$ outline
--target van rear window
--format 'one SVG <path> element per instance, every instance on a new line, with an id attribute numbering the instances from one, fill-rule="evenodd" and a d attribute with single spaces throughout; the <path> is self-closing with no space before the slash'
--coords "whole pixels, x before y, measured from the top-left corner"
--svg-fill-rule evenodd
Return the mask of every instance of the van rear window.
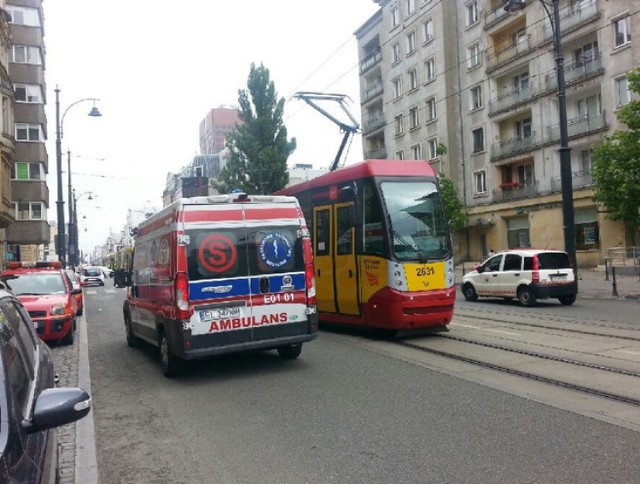
<path id="1" fill-rule="evenodd" d="M 544 252 L 537 255 L 539 269 L 551 270 L 558 269 L 567 269 L 571 268 L 570 260 L 567 254 L 563 252 Z"/>
<path id="2" fill-rule="evenodd" d="M 189 241 L 187 248 L 188 271 L 190 281 L 252 276 L 266 274 L 304 271 L 301 239 L 297 237 L 298 226 L 289 227 L 272 227 L 225 229 L 220 230 L 200 229 L 188 231 Z"/>

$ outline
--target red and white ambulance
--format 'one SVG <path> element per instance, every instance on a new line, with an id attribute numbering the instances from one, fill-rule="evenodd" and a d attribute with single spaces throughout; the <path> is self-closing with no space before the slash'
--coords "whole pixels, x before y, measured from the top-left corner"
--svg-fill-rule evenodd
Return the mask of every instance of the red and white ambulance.
<path id="1" fill-rule="evenodd" d="M 142 340 L 159 347 L 163 371 L 166 376 L 174 376 L 179 369 L 181 361 L 240 351 L 277 349 L 281 358 L 293 359 L 299 356 L 303 343 L 316 338 L 318 328 L 313 259 L 309 234 L 303 214 L 296 199 L 288 196 L 251 196 L 242 193 L 180 199 L 141 223 L 137 230 L 126 301 L 123 308 L 128 346 L 136 346 Z"/>

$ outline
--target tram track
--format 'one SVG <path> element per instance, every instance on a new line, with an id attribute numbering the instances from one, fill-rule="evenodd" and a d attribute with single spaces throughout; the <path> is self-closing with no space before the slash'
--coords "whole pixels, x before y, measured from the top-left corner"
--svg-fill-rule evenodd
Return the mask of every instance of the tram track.
<path id="1" fill-rule="evenodd" d="M 549 377 L 482 360 L 444 350 L 432 348 L 401 340 L 396 340 L 395 344 L 426 353 L 471 364 L 476 366 L 493 370 L 524 378 L 579 392 L 604 398 L 610 400 L 640 407 L 640 399 L 628 396 Z M 596 365 L 592 368 L 591 364 L 584 362 L 575 362 L 568 360 L 547 355 L 549 360 L 570 364 L 581 363 L 580 366 L 603 371 L 608 371 L 640 379 L 640 374 L 619 369 L 602 367 L 601 365 Z M 514 352 L 529 356 L 540 357 L 541 354 L 513 348 Z M 482 344 L 491 348 L 505 350 L 500 345 Z M 456 337 L 448 339 L 464 339 Z"/>

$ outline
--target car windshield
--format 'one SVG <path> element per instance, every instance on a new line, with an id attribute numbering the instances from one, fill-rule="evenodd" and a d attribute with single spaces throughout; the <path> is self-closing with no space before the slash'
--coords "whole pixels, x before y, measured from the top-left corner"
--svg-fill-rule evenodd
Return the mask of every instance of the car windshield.
<path id="1" fill-rule="evenodd" d="M 387 210 L 392 237 L 394 254 L 398 260 L 439 260 L 445 258 L 450 253 L 448 229 L 441 201 L 441 196 L 434 182 L 397 182 L 382 182 L 380 186 Z"/>
<path id="2" fill-rule="evenodd" d="M 25 274 L 12 274 L 7 276 L 3 276 L 2 280 L 14 294 L 18 296 L 23 295 L 36 295 L 63 294 L 67 292 L 63 279 L 61 274 L 33 273 Z"/>

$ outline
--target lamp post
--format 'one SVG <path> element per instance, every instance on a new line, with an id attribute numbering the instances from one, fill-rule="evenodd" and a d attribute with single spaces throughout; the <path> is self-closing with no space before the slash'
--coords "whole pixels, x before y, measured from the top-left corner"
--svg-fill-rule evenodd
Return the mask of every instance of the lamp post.
<path id="1" fill-rule="evenodd" d="M 59 260 L 64 268 L 66 265 L 66 247 L 64 203 L 63 197 L 62 174 L 62 150 L 61 146 L 63 135 L 63 126 L 64 118 L 71 107 L 85 101 L 93 101 L 94 105 L 88 115 L 92 117 L 99 117 L 101 114 L 95 105 L 97 98 L 82 98 L 70 104 L 60 117 L 60 106 L 59 97 L 60 89 L 56 86 L 55 92 L 56 98 L 56 152 L 57 184 L 57 225 L 58 231 L 56 249 L 58 253 Z M 69 180 L 71 175 L 69 168 Z M 69 200 L 70 205 L 72 200 Z"/>
<path id="2" fill-rule="evenodd" d="M 79 263 L 79 236 L 77 214 L 77 202 L 83 195 L 88 195 L 87 200 L 93 200 L 93 196 L 92 192 L 84 192 L 76 197 L 75 194 L 75 189 L 73 189 L 72 194 L 69 199 L 70 199 L 69 222 L 68 226 L 69 248 L 68 255 L 69 263 L 75 266 Z"/>
<path id="3" fill-rule="evenodd" d="M 560 155 L 560 167 L 562 199 L 563 226 L 565 250 L 569 256 L 577 274 L 577 264 L 575 242 L 576 237 L 573 204 L 573 195 L 571 161 L 571 150 L 568 145 L 568 128 L 565 91 L 564 58 L 562 51 L 559 5 L 559 0 L 551 0 L 550 2 L 539 0 L 547 15 L 551 24 L 556 65 L 558 107 L 559 111 L 560 145 L 559 151 Z M 504 0 L 504 9 L 509 13 L 514 13 L 525 8 L 525 0 Z"/>

